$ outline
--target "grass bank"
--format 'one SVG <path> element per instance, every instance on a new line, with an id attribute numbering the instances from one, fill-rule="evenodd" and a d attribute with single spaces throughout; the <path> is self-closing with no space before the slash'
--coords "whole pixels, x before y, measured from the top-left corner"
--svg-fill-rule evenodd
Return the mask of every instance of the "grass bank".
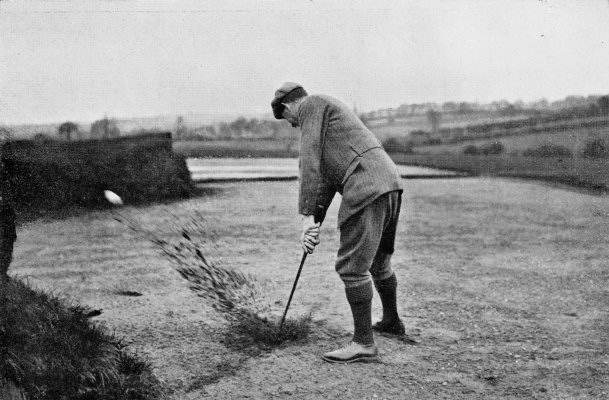
<path id="1" fill-rule="evenodd" d="M 394 153 L 390 156 L 399 164 L 454 170 L 474 175 L 483 175 L 532 179 L 561 183 L 577 187 L 605 190 L 609 190 L 609 159 L 595 159 L 575 157 L 532 157 L 508 155 L 477 155 L 455 154 L 408 154 Z"/>
<path id="2" fill-rule="evenodd" d="M 12 279 L 0 284 L 0 382 L 5 381 L 11 382 L 22 391 L 27 399 L 87 399 L 91 400 L 158 399 L 162 393 L 160 383 L 152 373 L 150 364 L 129 352 L 119 339 L 90 321 L 89 316 L 90 310 L 81 306 L 68 304 L 53 295 L 32 289 L 20 280 Z"/>

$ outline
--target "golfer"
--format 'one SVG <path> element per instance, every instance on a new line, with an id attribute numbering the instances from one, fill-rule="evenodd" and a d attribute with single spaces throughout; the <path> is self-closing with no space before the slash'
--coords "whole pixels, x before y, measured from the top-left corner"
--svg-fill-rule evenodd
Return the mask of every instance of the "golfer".
<path id="1" fill-rule="evenodd" d="M 302 217 L 302 232 L 301 241 L 304 250 L 311 254 L 319 241 L 320 225 L 336 192 L 343 196 L 338 215 L 338 227 L 340 231 L 340 242 L 335 268 L 345 286 L 346 297 L 352 312 L 354 324 L 354 332 L 352 340 L 347 346 L 323 355 L 324 361 L 340 363 L 375 360 L 379 353 L 373 337 L 373 329 L 386 335 L 404 335 L 404 326 L 398 315 L 396 297 L 397 278 L 390 265 L 401 203 L 402 184 L 396 166 L 386 153 L 377 138 L 364 126 L 355 113 L 337 99 L 324 95 L 309 95 L 301 85 L 287 81 L 277 90 L 271 104 L 275 119 L 285 119 L 294 127 L 301 127 L 300 167 L 299 212 Z M 372 327 L 371 321 L 372 285 L 373 281 L 380 296 L 383 308 L 383 319 Z"/>

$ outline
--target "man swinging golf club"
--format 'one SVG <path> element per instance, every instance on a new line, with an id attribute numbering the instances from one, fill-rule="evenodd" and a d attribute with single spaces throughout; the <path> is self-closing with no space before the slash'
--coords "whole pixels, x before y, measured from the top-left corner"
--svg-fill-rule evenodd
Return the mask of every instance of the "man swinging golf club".
<path id="1" fill-rule="evenodd" d="M 338 227 L 340 231 L 340 242 L 336 264 L 336 270 L 345 286 L 346 296 L 352 312 L 354 324 L 353 340 L 346 346 L 323 355 L 324 361 L 340 363 L 375 360 L 379 354 L 373 338 L 373 329 L 382 334 L 404 335 L 404 326 L 398 315 L 396 297 L 397 280 L 390 263 L 401 204 L 402 185 L 400 176 L 395 165 L 386 153 L 378 140 L 346 105 L 327 95 L 308 95 L 301 85 L 287 81 L 276 92 L 271 104 L 275 119 L 286 119 L 292 126 L 301 128 L 299 211 L 302 217 L 302 232 L 301 241 L 304 251 L 311 253 L 319 242 L 320 225 L 336 192 L 343 196 L 338 215 Z M 378 291 L 383 307 L 383 320 L 371 326 L 372 281 Z"/>

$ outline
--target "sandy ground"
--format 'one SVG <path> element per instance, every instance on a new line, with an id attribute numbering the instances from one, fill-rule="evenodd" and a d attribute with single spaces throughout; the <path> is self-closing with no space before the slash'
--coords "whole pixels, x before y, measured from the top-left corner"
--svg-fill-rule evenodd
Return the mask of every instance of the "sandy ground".
<path id="1" fill-rule="evenodd" d="M 188 158 L 187 162 L 193 181 L 198 182 L 213 182 L 221 180 L 225 181 L 238 179 L 277 180 L 298 179 L 298 158 Z M 447 177 L 460 175 L 452 171 L 421 167 L 401 165 L 396 165 L 400 174 L 403 178 L 420 177 Z"/>
<path id="2" fill-rule="evenodd" d="M 322 230 L 322 245 L 308 258 L 289 315 L 296 316 L 313 310 L 314 331 L 309 340 L 252 357 L 227 349 L 220 341 L 225 320 L 189 290 L 167 260 L 147 241 L 134 235 L 113 219 L 113 212 L 92 212 L 60 220 L 39 220 L 20 227 L 11 275 L 26 278 L 31 285 L 53 291 L 67 299 L 104 311 L 95 319 L 129 343 L 129 347 L 152 362 L 156 375 L 168 386 L 170 399 L 260 399 L 279 398 L 302 399 L 489 399 L 600 399 L 609 397 L 609 197 L 514 180 L 467 178 L 407 181 L 394 265 L 399 279 L 399 310 L 416 345 L 377 336 L 382 362 L 371 364 L 335 365 L 322 362 L 319 355 L 348 342 L 352 323 L 341 282 L 332 269 L 338 242 L 335 199 Z M 277 300 L 277 314 L 283 311 L 300 259 L 296 182 L 217 184 L 215 195 L 176 203 L 138 208 L 125 207 L 120 211 L 169 238 L 198 211 L 204 214 L 209 233 L 218 237 L 206 254 L 218 264 L 237 268 L 273 284 L 268 294 Z M 121 289 L 142 292 L 140 297 L 119 296 Z M 380 301 L 375 296 L 373 310 L 375 317 L 380 317 Z"/>

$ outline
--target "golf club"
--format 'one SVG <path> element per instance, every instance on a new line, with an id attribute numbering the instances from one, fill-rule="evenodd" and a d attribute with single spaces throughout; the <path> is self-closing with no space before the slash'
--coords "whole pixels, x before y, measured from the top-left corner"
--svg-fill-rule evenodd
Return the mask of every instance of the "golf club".
<path id="1" fill-rule="evenodd" d="M 303 266 L 308 254 L 307 251 L 304 251 L 301 260 L 300 264 L 293 286 L 286 306 L 280 325 L 280 331 L 283 326 L 290 304 L 298 282 Z M 320 205 L 314 217 L 314 223 L 320 222 L 323 218 L 324 214 L 324 208 Z"/>
<path id="2" fill-rule="evenodd" d="M 308 254 L 306 251 L 304 251 L 301 260 L 299 268 L 292 288 L 282 319 L 280 325 L 280 329 L 281 329 L 284 323 L 290 304 L 297 285 L 303 266 Z"/>

